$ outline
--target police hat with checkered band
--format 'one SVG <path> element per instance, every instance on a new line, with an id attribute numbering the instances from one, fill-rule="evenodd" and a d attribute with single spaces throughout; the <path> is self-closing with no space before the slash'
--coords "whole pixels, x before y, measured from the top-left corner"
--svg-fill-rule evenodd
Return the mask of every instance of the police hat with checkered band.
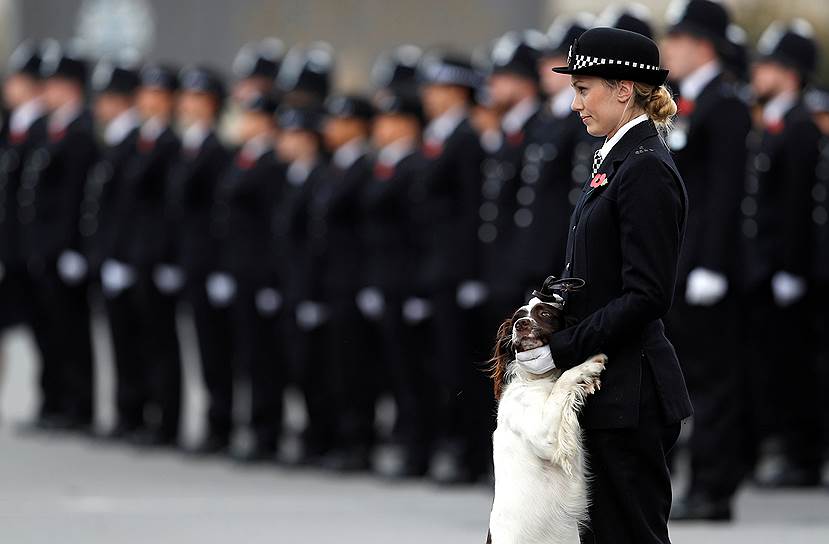
<path id="1" fill-rule="evenodd" d="M 266 38 L 260 42 L 249 43 L 242 47 L 233 61 L 232 68 L 234 75 L 239 79 L 245 79 L 255 77 L 263 77 L 269 79 L 275 78 L 278 72 L 280 64 L 284 56 L 285 47 L 282 41 L 276 38 Z"/>
<path id="2" fill-rule="evenodd" d="M 660 56 L 658 47 L 654 41 L 638 33 L 620 29 L 599 27 L 588 30 L 572 43 L 568 55 L 568 66 L 552 68 L 554 72 L 571 75 L 595 76 L 613 80 L 629 80 L 659 86 L 667 80 L 668 70 L 660 68 Z"/>
<path id="3" fill-rule="evenodd" d="M 443 54 L 434 52 L 424 55 L 418 67 L 418 76 L 422 84 L 438 84 L 459 86 L 469 89 L 476 89 L 481 83 L 483 78 L 481 73 L 475 69 L 470 61 L 458 55 L 449 53 Z"/>
<path id="4" fill-rule="evenodd" d="M 521 32 L 515 31 L 506 33 L 494 42 L 491 52 L 491 74 L 513 74 L 537 82 L 539 77 L 537 64 L 546 42 L 544 34 L 534 30 L 528 30 Z"/>
<path id="5" fill-rule="evenodd" d="M 594 25 L 595 17 L 591 14 L 586 12 L 582 12 L 574 15 L 562 15 L 556 18 L 549 28 L 546 34 L 547 41 L 543 49 L 542 54 L 546 56 L 566 56 L 569 47 L 573 42 L 578 37 Z"/>
<path id="6" fill-rule="evenodd" d="M 594 26 L 601 27 L 608 27 L 631 31 L 640 34 L 649 38 L 653 38 L 652 18 L 650 9 L 643 5 L 638 3 L 627 3 L 623 5 L 614 4 L 607 7 L 597 18 Z"/>
<path id="7" fill-rule="evenodd" d="M 366 121 L 370 121 L 374 114 L 374 108 L 368 100 L 362 97 L 354 95 L 336 95 L 328 98 L 324 105 L 326 113 L 329 117 L 348 118 L 354 118 Z"/>
<path id="8" fill-rule="evenodd" d="M 93 72 L 91 83 L 93 91 L 99 94 L 105 93 L 129 96 L 133 95 L 138 87 L 140 82 L 138 71 L 132 66 L 124 64 L 122 65 L 116 64 L 108 60 L 102 60 L 96 66 Z"/>
<path id="9" fill-rule="evenodd" d="M 41 57 L 40 52 L 40 48 L 36 43 L 29 41 L 24 41 L 17 46 L 9 59 L 7 67 L 7 72 L 11 74 L 23 74 L 38 79 L 40 78 Z"/>
<path id="10" fill-rule="evenodd" d="M 220 74 L 216 71 L 210 68 L 202 66 L 191 66 L 183 69 L 179 75 L 181 90 L 186 91 L 204 93 L 212 95 L 220 101 L 224 100 L 226 93 L 224 83 Z"/>
<path id="11" fill-rule="evenodd" d="M 813 27 L 805 19 L 794 19 L 789 24 L 778 21 L 773 22 L 762 35 L 757 45 L 758 62 L 774 62 L 796 69 L 804 80 L 808 80 L 817 68 L 818 50 L 814 35 Z"/>
<path id="12" fill-rule="evenodd" d="M 159 64 L 152 64 L 144 67 L 140 73 L 140 83 L 141 87 L 158 89 L 170 92 L 176 92 L 179 88 L 179 82 L 177 70 L 171 66 Z"/>
<path id="13" fill-rule="evenodd" d="M 58 42 L 51 40 L 44 44 L 42 51 L 42 60 L 40 66 L 40 74 L 43 79 L 54 78 L 59 78 L 73 81 L 83 86 L 87 83 L 88 69 L 86 61 L 69 49 L 62 48 Z"/>

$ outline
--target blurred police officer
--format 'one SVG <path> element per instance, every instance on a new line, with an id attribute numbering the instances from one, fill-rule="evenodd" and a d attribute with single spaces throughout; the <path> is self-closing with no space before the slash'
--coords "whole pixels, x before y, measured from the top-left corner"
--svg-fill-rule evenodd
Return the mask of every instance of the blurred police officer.
<path id="1" fill-rule="evenodd" d="M 599 27 L 609 27 L 636 32 L 649 38 L 653 38 L 653 30 L 652 15 L 650 9 L 641 3 L 629 2 L 624 4 L 619 3 L 608 6 L 596 19 L 594 26 Z"/>
<path id="2" fill-rule="evenodd" d="M 321 108 L 330 91 L 334 65 L 334 56 L 333 49 L 327 42 L 313 42 L 306 47 L 298 46 L 291 48 L 281 64 L 276 79 L 276 89 L 280 96 L 280 101 L 288 106 L 299 107 Z"/>
<path id="3" fill-rule="evenodd" d="M 209 302 L 206 282 L 208 273 L 215 269 L 217 241 L 211 229 L 211 218 L 217 186 L 230 161 L 230 154 L 223 146 L 216 134 L 216 126 L 225 98 L 225 89 L 221 78 L 217 72 L 207 67 L 193 66 L 184 69 L 180 74 L 181 87 L 176 109 L 176 121 L 181 132 L 182 148 L 170 172 L 168 203 L 174 247 L 173 258 L 160 269 L 168 275 L 182 275 L 185 279 L 182 294 L 192 310 L 195 323 L 203 376 L 208 390 L 207 434 L 195 449 L 198 453 L 211 454 L 228 451 L 231 429 L 229 415 L 224 408 L 229 401 L 216 399 L 221 395 L 216 391 L 227 391 L 232 385 L 231 377 L 220 367 L 231 367 L 226 350 L 222 348 L 227 342 L 229 326 L 226 312 L 216 308 Z"/>
<path id="4" fill-rule="evenodd" d="M 373 100 L 377 101 L 388 95 L 396 95 L 415 96 L 418 91 L 418 65 L 423 53 L 419 47 L 411 44 L 404 44 L 386 52 L 381 53 L 376 59 L 372 66 L 370 76 L 372 87 L 374 91 Z"/>
<path id="5" fill-rule="evenodd" d="M 424 171 L 411 190 L 413 227 L 424 242 L 414 282 L 418 296 L 426 298 L 432 310 L 432 335 L 435 352 L 429 361 L 435 366 L 427 372 L 437 393 L 438 442 L 433 477 L 446 483 L 468 480 L 486 470 L 489 464 L 486 443 L 475 431 L 487 426 L 475 424 L 486 419 L 487 410 L 481 410 L 472 386 L 476 376 L 467 340 L 469 334 L 458 301 L 458 292 L 462 281 L 475 277 L 477 271 L 475 245 L 480 200 L 481 166 L 484 156 L 478 136 L 468 119 L 473 94 L 483 78 L 467 60 L 457 55 L 436 53 L 425 55 L 420 64 L 421 96 L 425 115 L 429 122 L 424 131 L 423 144 Z"/>
<path id="6" fill-rule="evenodd" d="M 7 327 L 20 323 L 28 319 L 28 302 L 24 294 L 27 283 L 26 263 L 22 257 L 19 236 L 19 222 L 17 210 L 17 194 L 20 184 L 23 167 L 31 152 L 45 136 L 46 120 L 46 109 L 42 97 L 42 82 L 40 72 L 41 58 L 39 49 L 35 43 L 24 42 L 16 48 L 9 60 L 7 75 L 3 83 L 3 105 L 9 112 L 4 124 L 0 146 L 0 332 Z"/>
<path id="7" fill-rule="evenodd" d="M 330 325 L 326 342 L 332 369 L 332 382 L 337 399 L 337 450 L 326 456 L 325 465 L 334 470 L 361 470 L 369 468 L 371 447 L 374 441 L 374 421 L 376 386 L 369 364 L 376 359 L 368 350 L 374 344 L 368 341 L 368 326 L 356 303 L 365 252 L 359 230 L 361 218 L 361 198 L 372 172 L 368 140 L 373 111 L 371 103 L 362 97 L 337 95 L 327 99 L 323 134 L 325 145 L 332 158 L 324 180 L 314 193 L 310 221 L 311 243 L 321 260 L 322 285 L 330 310 Z"/>
<path id="8" fill-rule="evenodd" d="M 88 428 L 92 419 L 92 355 L 88 304 L 86 294 L 87 262 L 80 253 L 78 230 L 80 205 L 88 172 L 96 157 L 92 116 L 84 108 L 87 63 L 52 41 L 44 49 L 40 73 L 44 79 L 44 102 L 48 110 L 47 135 L 31 153 L 25 165 L 17 195 L 21 242 L 32 284 L 33 325 L 40 348 L 43 367 L 41 376 L 42 402 L 39 423 L 45 427 Z"/>
<path id="9" fill-rule="evenodd" d="M 687 187 L 690 204 L 684 249 L 678 274 L 677 295 L 668 324 L 691 389 L 695 412 L 693 435 L 690 442 L 692 479 L 686 498 L 673 506 L 673 519 L 727 519 L 731 517 L 731 500 L 743 475 L 743 403 L 737 398 L 744 369 L 732 363 L 737 360 L 739 308 L 735 292 L 739 223 L 739 209 L 746 163 L 745 142 L 751 124 L 748 107 L 737 95 L 734 81 L 724 71 L 721 52 L 729 47 L 726 34 L 730 16 L 721 4 L 708 0 L 690 0 L 673 18 L 662 48 L 664 61 L 680 90 L 679 111 L 668 142 Z M 715 372 L 719 379 L 709 379 Z"/>
<path id="10" fill-rule="evenodd" d="M 745 294 L 743 303 L 746 346 L 755 351 L 749 378 L 756 381 L 752 388 L 761 436 L 771 433 L 781 435 L 784 447 L 784 461 L 768 473 L 759 475 L 762 484 L 772 486 L 815 485 L 820 479 L 816 404 L 818 395 L 809 327 L 810 311 L 809 281 L 812 250 L 811 194 L 818 155 L 819 133 L 802 101 L 802 89 L 816 68 L 817 48 L 810 25 L 801 19 L 788 24 L 774 22 L 762 36 L 757 47 L 760 56 L 753 69 L 752 88 L 761 108 L 762 125 L 749 136 L 749 165 L 742 208 L 743 268 L 741 272 Z M 777 363 L 788 360 L 786 370 L 801 377 L 798 387 L 780 392 L 775 385 L 779 371 Z"/>
<path id="11" fill-rule="evenodd" d="M 287 165 L 285 176 L 286 182 L 276 214 L 274 228 L 279 239 L 278 246 L 287 248 L 288 257 L 282 266 L 289 266 L 288 277 L 289 310 L 294 318 L 286 325 L 290 341 L 293 379 L 304 396 L 308 416 L 307 425 L 302 434 L 300 449 L 282 460 L 289 463 L 317 463 L 335 447 L 337 415 L 333 409 L 336 403 L 332 385 L 331 364 L 325 343 L 330 319 L 330 308 L 323 289 L 323 270 L 320 266 L 323 255 L 317 252 L 321 246 L 313 244 L 311 212 L 314 195 L 325 179 L 326 171 L 320 131 L 322 118 L 320 111 L 314 107 L 287 107 L 280 108 L 277 117 L 280 133 L 277 143 L 278 158 Z"/>

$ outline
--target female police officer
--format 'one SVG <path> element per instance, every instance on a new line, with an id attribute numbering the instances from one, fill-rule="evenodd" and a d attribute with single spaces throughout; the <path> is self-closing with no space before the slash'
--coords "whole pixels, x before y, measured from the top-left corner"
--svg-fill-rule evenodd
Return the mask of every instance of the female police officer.
<path id="1" fill-rule="evenodd" d="M 571 44 L 567 67 L 553 68 L 557 72 L 571 75 L 576 94 L 572 104 L 591 135 L 607 138 L 594 157 L 593 169 L 571 218 L 564 277 L 584 277 L 588 288 L 570 294 L 568 306 L 580 322 L 553 336 L 550 346 L 556 365 L 565 369 L 600 351 L 610 356 L 601 391 L 587 403 L 583 416 L 585 443 L 592 473 L 590 523 L 582 532 L 582 542 L 624 544 L 668 543 L 667 519 L 671 502 L 670 479 L 665 457 L 677 439 L 681 421 L 691 414 L 691 405 L 674 349 L 666 337 L 661 319 L 667 312 L 673 298 L 678 258 L 682 244 L 687 206 L 685 187 L 659 132 L 666 131 L 677 107 L 664 84 L 668 71 L 659 68 L 659 49 L 653 41 L 633 32 L 602 27 L 589 30 Z"/>

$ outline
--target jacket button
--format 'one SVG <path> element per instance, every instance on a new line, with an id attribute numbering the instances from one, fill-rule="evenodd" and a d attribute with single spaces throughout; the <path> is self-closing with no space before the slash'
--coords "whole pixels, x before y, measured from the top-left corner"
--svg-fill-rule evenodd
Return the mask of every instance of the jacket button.
<path id="1" fill-rule="evenodd" d="M 571 267 L 571 263 L 568 262 L 566 265 L 565 270 L 569 271 Z"/>

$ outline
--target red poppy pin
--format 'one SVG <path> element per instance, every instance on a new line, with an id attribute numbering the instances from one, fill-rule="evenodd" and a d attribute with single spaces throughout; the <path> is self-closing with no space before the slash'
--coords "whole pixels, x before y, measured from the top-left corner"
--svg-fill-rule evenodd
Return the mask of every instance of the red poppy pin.
<path id="1" fill-rule="evenodd" d="M 591 188 L 596 188 L 604 186 L 608 183 L 607 175 L 603 173 L 597 173 L 591 181 L 590 184 Z"/>

